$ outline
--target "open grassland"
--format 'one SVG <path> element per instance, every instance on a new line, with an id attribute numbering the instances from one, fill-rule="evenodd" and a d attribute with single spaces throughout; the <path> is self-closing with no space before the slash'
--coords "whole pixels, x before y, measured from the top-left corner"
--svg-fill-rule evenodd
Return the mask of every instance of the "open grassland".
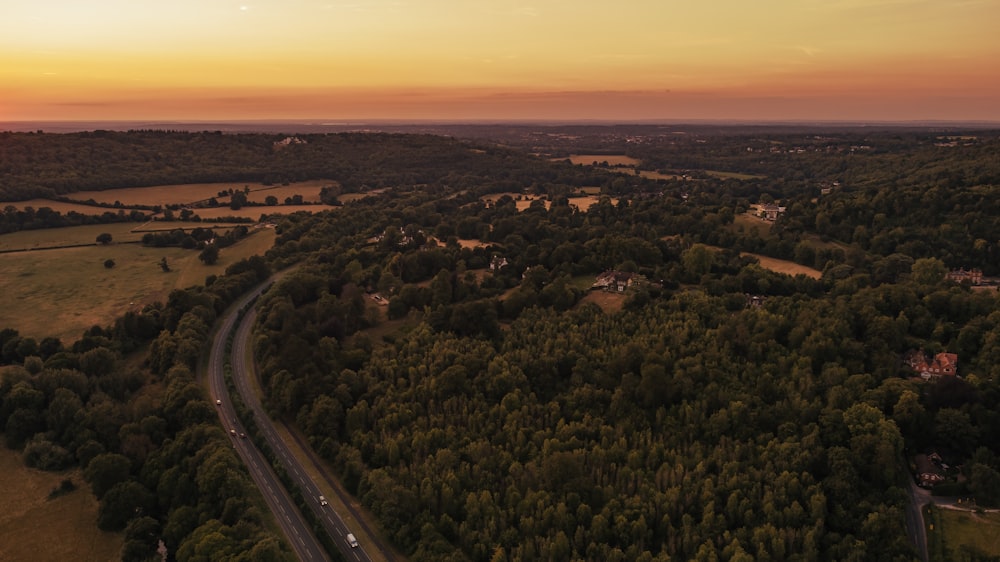
<path id="1" fill-rule="evenodd" d="M 574 164 L 591 165 L 595 162 L 600 163 L 606 162 L 611 166 L 624 166 L 629 167 L 638 165 L 640 161 L 634 158 L 623 155 L 580 154 L 576 154 L 569 157 L 570 162 Z"/>
<path id="2" fill-rule="evenodd" d="M 602 309 L 605 313 L 612 314 L 619 312 L 623 307 L 626 297 L 624 294 L 610 292 L 599 290 L 594 290 L 589 292 L 581 298 L 580 303 L 593 303 Z"/>
<path id="3" fill-rule="evenodd" d="M 123 539 L 121 534 L 99 531 L 96 526 L 98 502 L 84 482 L 79 470 L 56 473 L 38 471 L 24 466 L 18 453 L 0 446 L 0 489 L 3 493 L 0 512 L 0 560 L 9 561 L 54 560 L 77 560 L 98 562 L 119 560 Z M 52 499 L 48 498 L 49 493 L 68 477 L 79 487 L 74 491 Z"/>
<path id="4" fill-rule="evenodd" d="M 682 176 L 675 174 L 665 174 L 655 171 L 643 170 L 638 171 L 638 175 L 648 179 L 660 179 L 673 180 L 682 179 Z"/>
<path id="5" fill-rule="evenodd" d="M 820 279 L 822 276 L 822 272 L 812 268 L 798 264 L 794 262 L 774 258 L 757 254 L 744 252 L 740 255 L 747 255 L 752 256 L 758 259 L 762 267 L 780 273 L 791 275 L 803 274 L 814 279 Z"/>
<path id="6" fill-rule="evenodd" d="M 731 172 L 708 170 L 704 170 L 704 173 L 710 176 L 722 179 L 737 179 L 741 180 L 760 179 L 765 179 L 766 176 L 750 174 Z"/>
<path id="7" fill-rule="evenodd" d="M 756 216 L 752 211 L 734 216 L 734 221 L 730 227 L 738 231 L 742 228 L 744 232 L 755 235 L 762 238 L 769 236 L 772 223 Z"/>
<path id="8" fill-rule="evenodd" d="M 111 233 L 113 242 L 140 241 L 144 233 L 132 231 L 144 223 L 131 223 L 117 223 L 34 230 L 21 231 L 0 235 L 0 251 L 49 248 L 73 245 L 92 244 L 96 243 L 96 237 L 102 233 Z"/>
<path id="9" fill-rule="evenodd" d="M 505 195 L 514 199 L 518 211 L 523 211 L 527 209 L 536 201 L 542 201 L 546 209 L 550 209 L 551 203 L 548 199 L 528 194 L 510 193 L 498 193 L 481 197 L 482 200 L 489 203 L 494 203 Z M 576 207 L 581 211 L 585 212 L 600 200 L 600 196 L 595 194 L 581 196 L 571 196 L 569 199 L 569 204 Z M 617 206 L 618 198 L 611 198 L 611 203 Z M 599 192 L 600 188 L 596 188 Z"/>
<path id="10" fill-rule="evenodd" d="M 0 251 L 41 249 L 94 244 L 98 235 L 102 233 L 111 233 L 113 243 L 140 241 L 145 233 L 169 231 L 179 228 L 187 230 L 199 227 L 212 229 L 220 233 L 227 231 L 237 225 L 230 223 L 200 222 L 175 222 L 151 221 L 144 223 L 134 222 L 76 226 L 72 227 L 20 231 L 0 235 Z"/>
<path id="11" fill-rule="evenodd" d="M 0 327 L 17 329 L 21 334 L 39 340 L 47 336 L 59 337 L 65 344 L 77 340 L 86 329 L 94 325 L 106 326 L 129 309 L 136 310 L 147 304 L 165 300 L 172 289 L 203 283 L 208 275 L 222 273 L 227 266 L 247 256 L 262 253 L 273 245 L 274 231 L 267 229 L 251 235 L 233 246 L 220 250 L 219 263 L 210 267 L 197 259 L 199 251 L 176 248 L 155 248 L 134 244 L 116 244 L 0 254 L 0 294 L 5 295 L 0 310 Z M 172 270 L 164 273 L 159 265 L 161 258 L 166 258 Z M 116 266 L 111 269 L 104 268 L 106 259 L 114 259 Z"/>
<path id="12" fill-rule="evenodd" d="M 270 228 L 252 230 L 250 235 L 231 246 L 220 250 L 218 263 L 211 265 L 205 265 L 199 260 L 188 260 L 180 270 L 180 275 L 176 283 L 176 288 L 183 288 L 191 286 L 204 284 L 206 277 L 213 275 L 221 276 L 229 266 L 243 259 L 258 255 L 262 255 L 273 246 L 276 236 L 275 230 Z"/>
<path id="13" fill-rule="evenodd" d="M 951 557 L 947 559 L 959 559 L 959 548 L 963 545 L 969 545 L 989 556 L 995 557 L 1000 555 L 1000 513 L 985 513 L 979 514 L 972 512 L 940 509 L 940 531 L 946 551 Z"/>
<path id="14" fill-rule="evenodd" d="M 84 191 L 67 194 L 69 198 L 79 201 L 93 200 L 99 203 L 113 203 L 117 201 L 126 206 L 133 205 L 155 205 L 188 204 L 217 197 L 220 191 L 251 189 L 247 200 L 263 202 L 268 195 L 274 195 L 282 202 L 284 198 L 297 194 L 303 196 L 304 201 L 318 201 L 321 188 L 335 183 L 327 180 L 314 180 L 284 185 L 267 185 L 260 183 L 229 182 L 217 183 L 185 184 L 111 189 L 98 191 Z M 229 200 L 227 196 L 219 200 Z"/>

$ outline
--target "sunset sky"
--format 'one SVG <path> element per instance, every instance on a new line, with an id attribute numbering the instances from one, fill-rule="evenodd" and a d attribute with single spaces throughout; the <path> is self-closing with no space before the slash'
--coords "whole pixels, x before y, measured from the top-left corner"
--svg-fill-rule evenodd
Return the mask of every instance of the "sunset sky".
<path id="1" fill-rule="evenodd" d="M 766 120 L 1000 120 L 1000 0 L 533 0 L 3 0 L 0 4 L 0 121 L 51 120 L 447 119 L 452 120 L 544 119 L 656 120 L 713 119 Z"/>

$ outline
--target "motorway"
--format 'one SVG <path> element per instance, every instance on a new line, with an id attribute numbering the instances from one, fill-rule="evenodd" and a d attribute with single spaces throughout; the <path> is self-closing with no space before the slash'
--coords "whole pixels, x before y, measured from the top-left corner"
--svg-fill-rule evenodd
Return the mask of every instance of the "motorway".
<path id="1" fill-rule="evenodd" d="M 222 317 L 213 343 L 209 363 L 209 387 L 213 401 L 218 401 L 219 416 L 226 431 L 232 433 L 233 446 L 240 455 L 299 559 L 308 562 L 330 560 L 322 546 L 268 463 L 251 439 L 243 438 L 246 430 L 237 418 L 235 409 L 226 387 L 224 370 L 226 341 L 235 326 L 236 330 L 232 345 L 233 382 L 242 401 L 251 411 L 260 436 L 265 440 L 286 473 L 292 480 L 345 559 L 352 562 L 371 562 L 364 545 L 350 546 L 346 535 L 351 532 L 336 511 L 329 505 L 320 505 L 321 490 L 312 480 L 275 429 L 250 381 L 254 372 L 247 348 L 256 311 L 251 308 L 237 326 L 240 311 L 264 291 L 270 283 L 264 283 L 246 295 Z M 376 544 L 369 547 L 386 551 L 386 547 Z"/>
<path id="2" fill-rule="evenodd" d="M 247 362 L 248 355 L 247 346 L 256 311 L 252 310 L 246 314 L 238 327 L 233 341 L 232 352 L 233 378 L 242 400 L 252 411 L 258 430 L 276 456 L 286 472 L 293 480 L 320 521 L 328 534 L 339 548 L 345 560 L 359 562 L 371 562 L 363 544 L 353 548 L 347 542 L 346 535 L 351 532 L 338 514 L 329 506 L 320 505 L 319 497 L 323 493 L 310 477 L 278 433 L 262 405 L 250 382 L 254 367 Z"/>
<path id="3" fill-rule="evenodd" d="M 264 291 L 268 284 L 262 284 L 229 309 L 222 318 L 211 348 L 208 371 L 208 379 L 211 397 L 217 408 L 223 426 L 227 432 L 235 431 L 236 435 L 231 435 L 233 445 L 245 464 L 297 556 L 302 562 L 330 562 L 329 557 L 267 461 L 250 439 L 238 437 L 246 431 L 237 420 L 236 412 L 226 388 L 223 370 L 227 337 L 237 321 L 239 310 Z"/>

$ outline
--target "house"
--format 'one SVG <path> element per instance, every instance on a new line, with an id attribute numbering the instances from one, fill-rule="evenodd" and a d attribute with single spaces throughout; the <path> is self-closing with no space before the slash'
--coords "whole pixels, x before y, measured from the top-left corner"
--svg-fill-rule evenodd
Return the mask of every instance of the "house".
<path id="1" fill-rule="evenodd" d="M 775 221 L 787 208 L 771 204 L 765 204 L 760 206 L 760 215 L 764 220 Z"/>
<path id="2" fill-rule="evenodd" d="M 504 257 L 498 256 L 494 256 L 491 260 L 489 267 L 489 271 L 498 271 L 509 264 L 508 260 Z"/>
<path id="3" fill-rule="evenodd" d="M 957 376 L 958 355 L 953 353 L 940 352 L 930 359 L 923 351 L 911 350 L 904 355 L 904 362 L 922 378 L 926 380 L 943 376 Z"/>
<path id="4" fill-rule="evenodd" d="M 952 270 L 946 274 L 948 280 L 958 283 L 968 280 L 973 285 L 977 286 L 982 284 L 982 279 L 983 275 L 982 270 L 974 268 L 966 271 L 963 267 L 955 270 Z"/>
<path id="5" fill-rule="evenodd" d="M 916 466 L 915 477 L 919 486 L 925 488 L 931 488 L 935 485 L 945 480 L 945 476 L 942 470 L 931 460 L 930 456 L 923 454 L 919 454 L 914 456 L 914 462 Z"/>
<path id="6" fill-rule="evenodd" d="M 592 288 L 600 288 L 606 291 L 613 292 L 623 292 L 628 288 L 634 285 L 638 280 L 638 274 L 613 270 L 608 270 L 597 276 Z"/>

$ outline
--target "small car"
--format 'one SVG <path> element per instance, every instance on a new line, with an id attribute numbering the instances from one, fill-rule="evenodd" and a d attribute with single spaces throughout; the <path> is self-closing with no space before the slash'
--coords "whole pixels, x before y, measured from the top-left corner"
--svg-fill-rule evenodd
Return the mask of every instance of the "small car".
<path id="1" fill-rule="evenodd" d="M 247 437 L 245 433 L 241 432 L 239 433 L 239 437 L 245 439 Z"/>
<path id="2" fill-rule="evenodd" d="M 232 436 L 236 436 L 237 434 L 236 430 L 234 429 L 230 429 L 230 433 Z"/>
<path id="3" fill-rule="evenodd" d="M 328 502 L 323 495 L 320 495 L 318 498 L 321 506 L 327 506 L 328 504 Z"/>
<path id="4" fill-rule="evenodd" d="M 221 405 L 222 403 L 221 399 L 216 399 L 215 403 L 217 404 L 215 405 Z"/>
<path id="5" fill-rule="evenodd" d="M 353 534 L 349 533 L 346 536 L 346 538 L 348 543 L 351 548 L 358 548 L 359 544 L 356 538 Z"/>

